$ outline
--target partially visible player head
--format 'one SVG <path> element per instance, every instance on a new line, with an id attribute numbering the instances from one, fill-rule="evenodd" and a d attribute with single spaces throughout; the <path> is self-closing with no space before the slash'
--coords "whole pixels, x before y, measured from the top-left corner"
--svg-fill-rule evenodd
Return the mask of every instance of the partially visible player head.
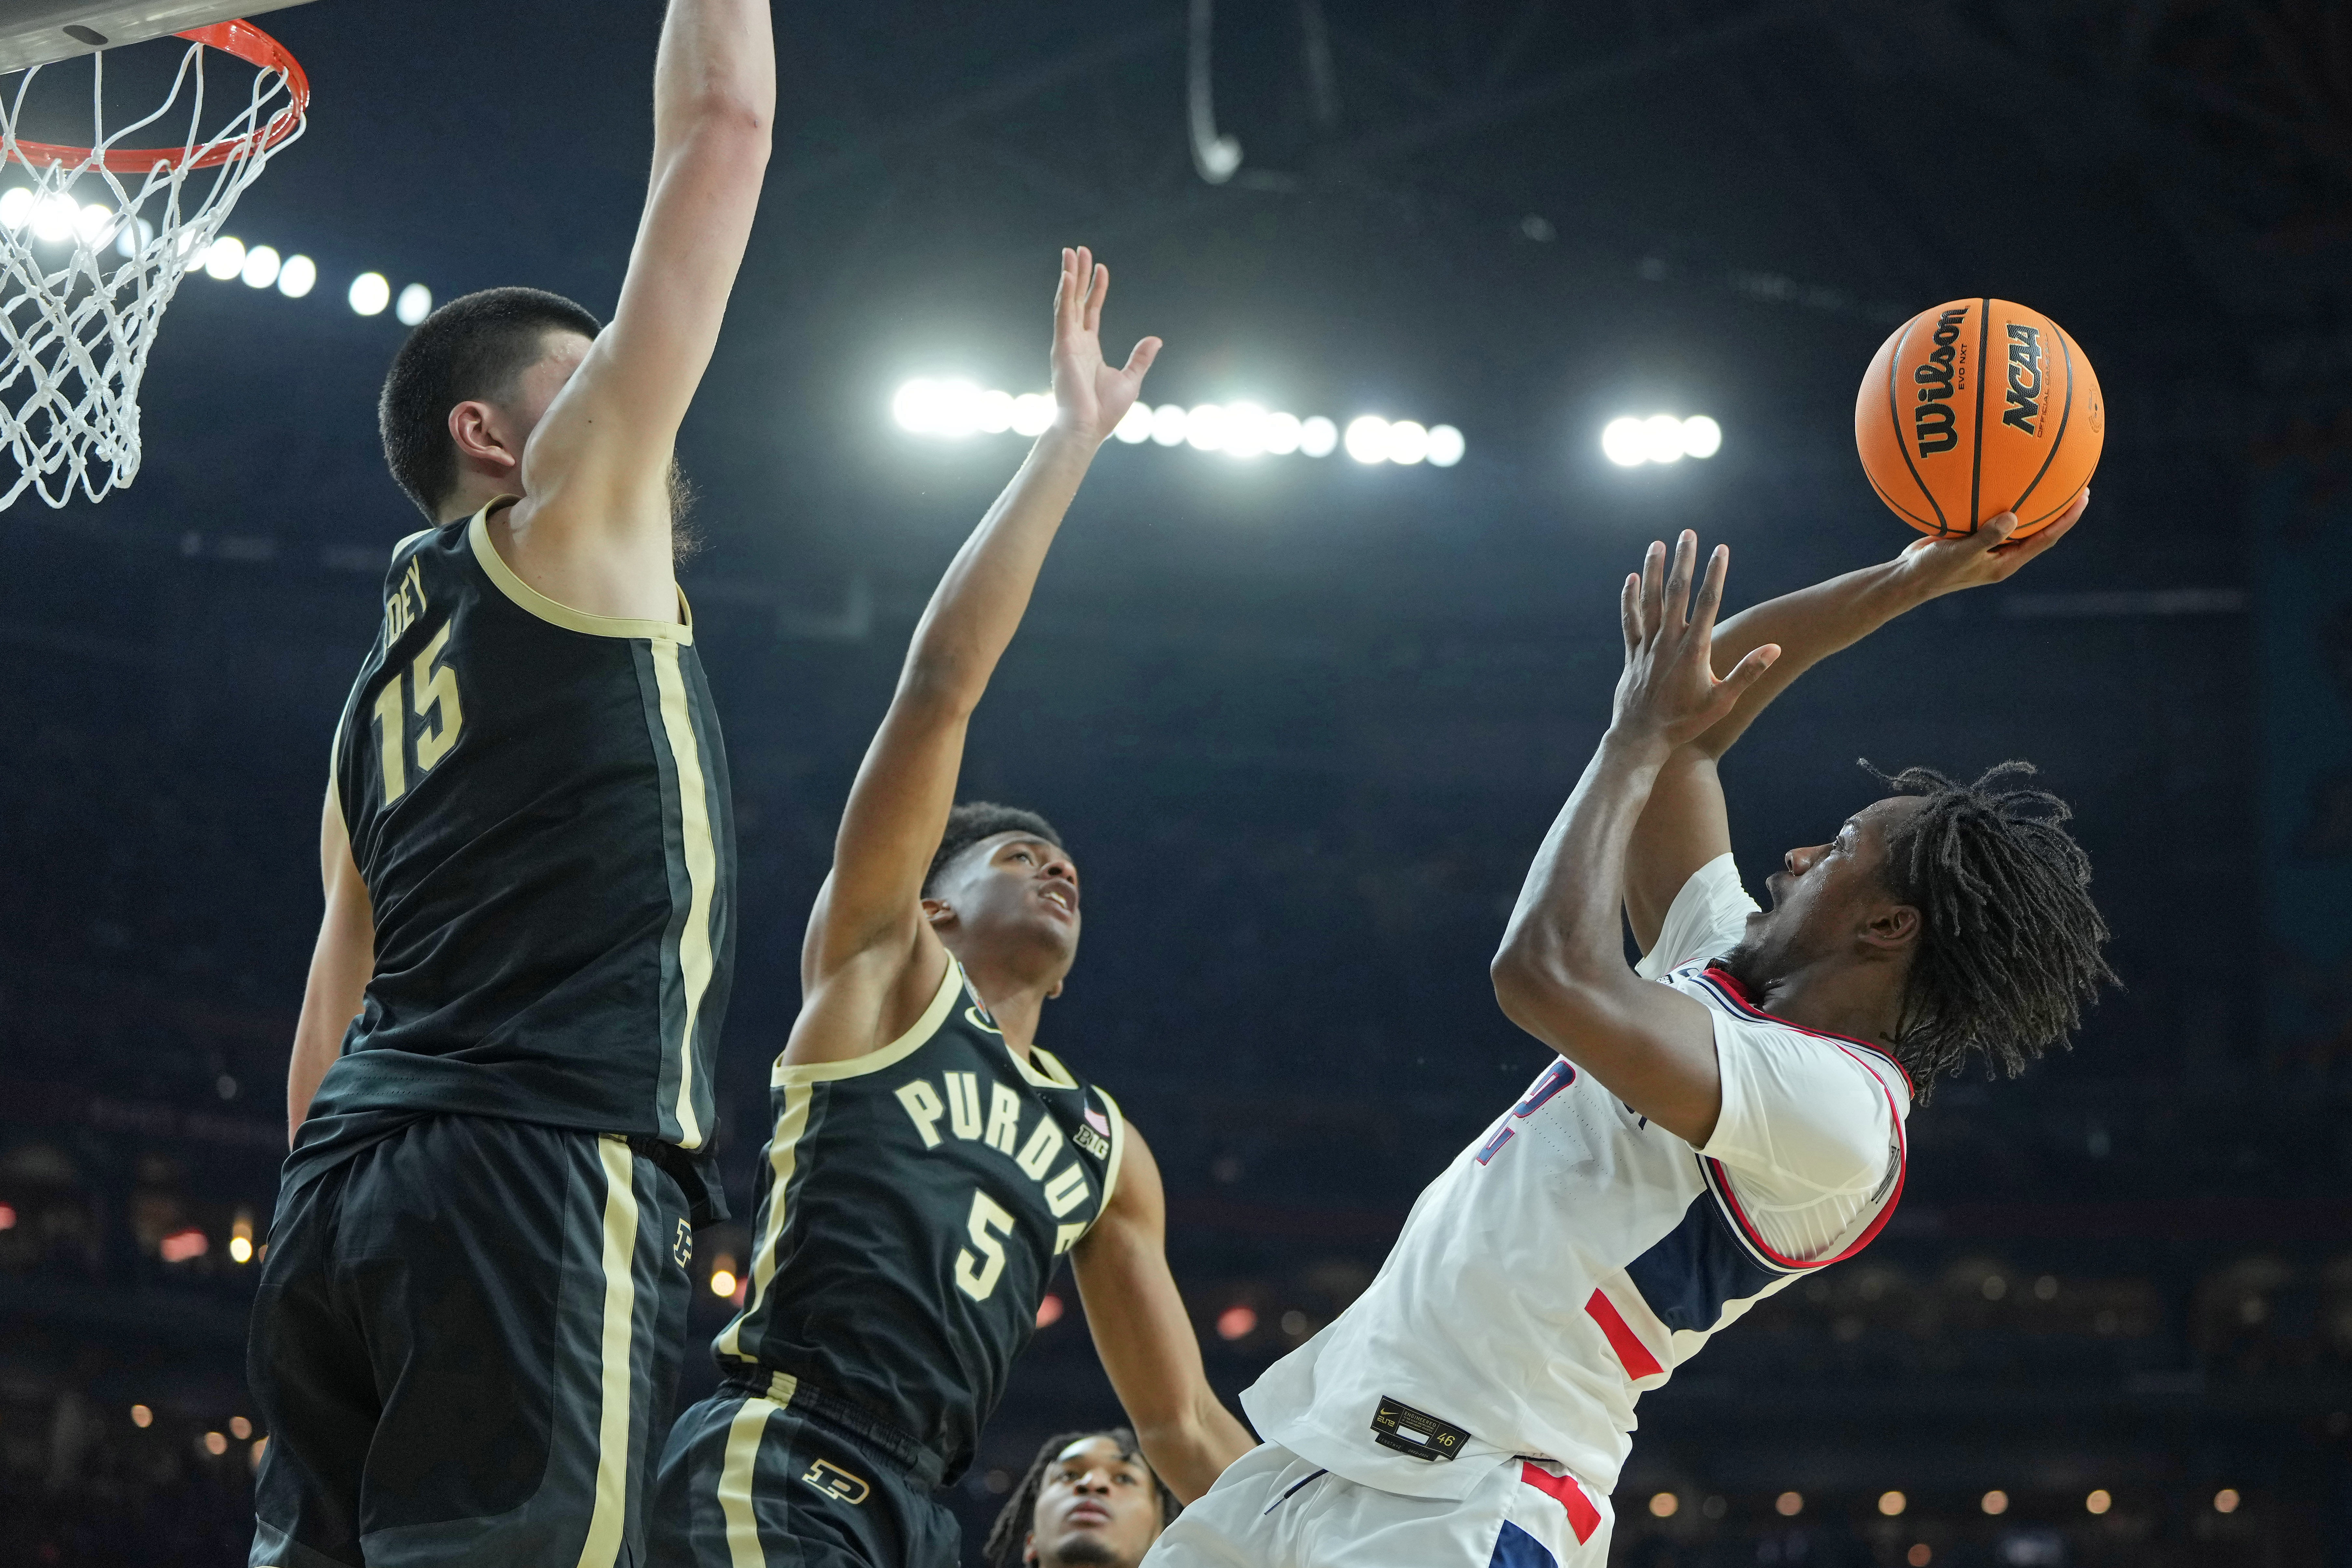
<path id="1" fill-rule="evenodd" d="M 944 943 L 968 969 L 979 964 L 1055 994 L 1075 959 L 1080 931 L 1077 870 L 1053 826 L 1036 813 L 988 802 L 965 802 L 954 806 L 922 889 L 924 914 Z"/>
<path id="2" fill-rule="evenodd" d="M 1961 1071 L 1974 1058 L 2013 1076 L 2042 1052 L 2064 1043 L 2101 986 L 2116 979 L 2101 955 L 2109 930 L 2089 895 L 2089 858 L 2063 826 L 2072 810 L 2047 791 L 2000 787 L 2032 767 L 2012 761 L 1965 784 L 1925 767 L 1879 778 L 1895 792 L 1850 817 L 1832 843 L 1790 851 L 1783 870 L 1768 879 L 1772 908 L 1750 918 L 1744 939 L 1723 963 L 1755 995 L 1803 971 L 1853 964 L 1874 973 L 1896 1003 L 1895 1052 L 1926 1095 L 1938 1077 Z"/>
<path id="3" fill-rule="evenodd" d="M 379 424 L 387 463 L 403 489 L 435 524 L 465 515 L 499 493 L 520 493 L 520 465 L 525 444 L 556 395 L 577 369 L 602 325 L 593 314 L 567 298 L 517 286 L 472 293 L 441 306 L 415 329 L 396 355 L 379 397 Z"/>
<path id="4" fill-rule="evenodd" d="M 1064 1434 L 1047 1440 L 995 1521 L 983 1546 L 983 1561 L 992 1568 L 1032 1565 L 1035 1568 L 1135 1568 L 1178 1510 L 1177 1500 L 1149 1467 L 1131 1429 L 1120 1428 Z"/>

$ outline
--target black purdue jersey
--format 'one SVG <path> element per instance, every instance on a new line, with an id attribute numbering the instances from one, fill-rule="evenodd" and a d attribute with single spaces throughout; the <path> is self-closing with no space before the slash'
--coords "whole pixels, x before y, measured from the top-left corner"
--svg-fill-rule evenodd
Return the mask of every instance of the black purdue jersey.
<path id="1" fill-rule="evenodd" d="M 746 1307 L 713 1343 L 723 1373 L 756 1381 L 781 1373 L 853 1403 L 939 1456 L 950 1482 L 970 1464 L 980 1428 L 1002 1396 L 1013 1363 L 1034 1334 L 1037 1310 L 1060 1256 L 1085 1235 L 1111 1198 L 1125 1140 L 1124 1122 L 1109 1095 L 1078 1079 L 1042 1047 L 1024 1062 L 969 994 L 961 970 L 953 961 L 922 1020 L 886 1048 L 845 1062 L 775 1067 L 771 1079 L 774 1131 L 763 1155 Z"/>
<path id="2" fill-rule="evenodd" d="M 313 1109 L 329 1116 L 359 1111 L 466 1112 L 655 1139 L 695 1152 L 712 1135 L 714 1050 L 731 980 L 735 863 L 730 791 L 720 734 L 690 626 L 586 616 L 538 595 L 500 559 L 487 530 L 488 508 L 469 520 L 418 533 L 396 549 L 385 584 L 383 625 L 346 703 L 333 751 L 333 789 L 376 921 L 374 976 Z"/>

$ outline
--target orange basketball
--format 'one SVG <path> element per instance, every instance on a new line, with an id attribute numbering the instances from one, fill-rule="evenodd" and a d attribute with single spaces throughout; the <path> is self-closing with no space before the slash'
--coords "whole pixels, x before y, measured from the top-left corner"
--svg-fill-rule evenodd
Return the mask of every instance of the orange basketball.
<path id="1" fill-rule="evenodd" d="M 2079 345 L 2047 316 L 2015 303 L 1995 299 L 1963 299 L 1925 310 L 1896 331 L 1877 352 L 1857 395 L 1854 429 L 1862 462 L 1879 498 L 1913 527 L 1934 536 L 1965 535 L 2005 510 L 2018 513 L 2020 538 L 2053 521 L 2087 485 L 2103 449 L 2105 412 L 2097 378 Z"/>

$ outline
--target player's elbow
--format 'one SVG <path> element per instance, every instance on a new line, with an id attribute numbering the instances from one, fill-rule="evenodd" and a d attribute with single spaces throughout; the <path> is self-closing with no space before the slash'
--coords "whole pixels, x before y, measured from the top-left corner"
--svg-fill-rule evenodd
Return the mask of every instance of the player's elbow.
<path id="1" fill-rule="evenodd" d="M 1560 944 L 1516 927 L 1490 963 L 1490 978 L 1498 1005 L 1509 1021 L 1538 1038 L 1557 1045 L 1561 1035 L 1572 1029 L 1578 1017 L 1592 1012 L 1601 999 L 1598 989 L 1580 974 Z"/>
<path id="2" fill-rule="evenodd" d="M 772 94 L 763 98 L 754 90 L 715 84 L 674 109 L 665 119 L 661 139 L 679 155 L 721 169 L 763 170 L 772 151 L 774 108 Z"/>

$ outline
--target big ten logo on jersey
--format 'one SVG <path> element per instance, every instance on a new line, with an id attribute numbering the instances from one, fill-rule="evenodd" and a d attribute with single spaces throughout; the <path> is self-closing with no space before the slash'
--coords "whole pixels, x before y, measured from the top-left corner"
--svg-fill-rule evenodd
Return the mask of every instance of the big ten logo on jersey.
<path id="1" fill-rule="evenodd" d="M 1926 360 L 1914 368 L 1917 401 L 1914 415 L 1916 445 L 1922 457 L 1952 448 L 1957 443 L 1956 417 L 1950 402 L 1957 391 L 1966 391 L 1967 347 L 1959 342 L 1969 310 L 1964 306 L 1941 312 L 1934 336 L 1936 346 Z"/>
<path id="2" fill-rule="evenodd" d="M 1048 1210 L 1058 1223 L 1055 1256 L 1066 1251 L 1086 1232 L 1087 1221 L 1065 1219 L 1092 1194 L 1082 1164 L 1075 1159 L 1056 1172 L 1052 1169 L 1069 1140 L 1045 1106 L 1037 1103 L 1035 1121 L 1024 1137 L 1021 1125 L 1025 1098 L 1007 1083 L 991 1081 L 984 1115 L 979 1073 L 951 1070 L 941 1075 L 940 1089 L 925 1078 L 914 1078 L 894 1090 L 929 1152 L 945 1146 L 940 1123 L 946 1121 L 948 1135 L 963 1143 L 982 1145 L 1005 1156 L 1014 1171 L 1040 1187 Z M 972 1247 L 960 1253 L 956 1268 L 957 1285 L 974 1300 L 984 1300 L 992 1292 L 1007 1261 L 1003 1238 L 1013 1230 L 1014 1216 L 982 1189 L 975 1188 L 968 1226 Z"/>
<path id="3" fill-rule="evenodd" d="M 1576 1070 L 1565 1058 L 1557 1059 L 1535 1082 L 1525 1098 L 1514 1107 L 1475 1157 L 1478 1164 L 1486 1165 L 1515 1136 L 1514 1123 L 1532 1116 L 1559 1093 L 1576 1080 Z"/>

